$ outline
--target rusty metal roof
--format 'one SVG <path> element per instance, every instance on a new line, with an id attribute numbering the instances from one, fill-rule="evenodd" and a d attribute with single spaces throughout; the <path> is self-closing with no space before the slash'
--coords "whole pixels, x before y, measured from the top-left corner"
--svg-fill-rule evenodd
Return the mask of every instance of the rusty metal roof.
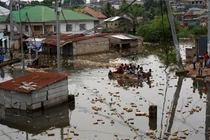
<path id="1" fill-rule="evenodd" d="M 68 77 L 68 75 L 66 74 L 49 73 L 41 72 L 33 72 L 26 75 L 16 78 L 9 80 L 5 82 L 0 83 L 0 89 L 8 90 L 13 91 L 24 93 L 29 93 L 33 90 L 27 90 L 23 88 L 19 88 L 22 86 L 22 82 L 30 83 L 34 83 L 32 84 L 35 85 L 35 90 L 37 90 L 44 87 L 57 82 Z"/>
<path id="2" fill-rule="evenodd" d="M 72 42 L 76 42 L 78 41 L 90 39 L 98 37 L 102 37 L 108 35 L 108 33 L 98 33 L 100 34 L 87 35 L 85 36 L 81 34 L 60 34 L 60 47 L 61 47 L 67 44 Z M 55 35 L 50 35 L 52 36 L 47 36 L 44 42 L 45 42 L 45 44 L 56 46 L 57 46 L 56 37 Z"/>

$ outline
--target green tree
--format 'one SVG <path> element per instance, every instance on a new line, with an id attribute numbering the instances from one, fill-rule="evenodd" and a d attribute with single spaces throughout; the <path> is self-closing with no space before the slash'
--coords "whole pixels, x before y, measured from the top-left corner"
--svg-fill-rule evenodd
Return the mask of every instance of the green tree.
<path id="1" fill-rule="evenodd" d="M 194 36 L 198 36 L 207 35 L 207 27 L 205 26 L 189 25 L 190 26 L 182 28 L 178 33 L 178 36 L 181 37 Z"/>
<path id="2" fill-rule="evenodd" d="M 47 6 L 51 6 L 53 2 L 56 2 L 53 0 L 43 0 L 42 3 L 43 5 Z"/>
<path id="3" fill-rule="evenodd" d="M 110 2 L 107 2 L 105 5 L 105 6 L 102 12 L 107 18 L 114 16 L 115 16 L 116 12 L 116 9 L 115 11 L 114 6 L 113 8 Z"/>
<path id="4" fill-rule="evenodd" d="M 31 5 L 40 5 L 42 3 L 37 0 L 33 0 L 32 2 L 31 0 Z"/>
<path id="5" fill-rule="evenodd" d="M 145 24 L 143 24 L 139 25 L 138 29 L 137 34 L 143 36 L 145 41 L 152 42 L 170 41 L 172 40 L 172 38 L 171 29 L 169 24 L 167 15 L 165 15 L 163 16 L 163 20 L 162 22 L 162 17 L 160 16 L 155 17 L 155 19 L 151 20 L 149 23 Z M 178 27 L 176 24 L 176 29 L 178 29 Z M 164 26 L 164 31 L 163 28 L 163 24 Z"/>

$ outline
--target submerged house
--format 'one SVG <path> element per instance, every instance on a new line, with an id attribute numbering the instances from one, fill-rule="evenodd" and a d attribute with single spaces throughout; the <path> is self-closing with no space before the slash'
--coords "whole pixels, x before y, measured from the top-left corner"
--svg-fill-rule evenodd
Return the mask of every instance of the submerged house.
<path id="1" fill-rule="evenodd" d="M 138 37 L 130 34 L 118 34 L 114 35 L 111 35 L 110 38 L 110 43 L 112 48 L 118 48 L 119 51 L 122 52 L 122 49 L 125 48 L 132 47 L 136 47 L 142 43 L 143 43 L 143 39 L 142 37 Z"/>
<path id="2" fill-rule="evenodd" d="M 60 54 L 65 55 L 80 55 L 87 54 L 104 52 L 109 51 L 109 39 L 107 36 L 109 35 L 106 33 L 102 33 L 98 34 L 89 35 L 77 34 L 60 34 L 60 44 L 61 50 Z M 57 52 L 57 47 L 56 36 L 54 35 L 50 35 L 52 36 L 47 36 L 45 40 L 44 39 L 44 44 L 42 48 L 44 52 L 48 53 L 49 54 L 56 54 Z"/>
<path id="3" fill-rule="evenodd" d="M 0 104 L 7 108 L 12 108 L 24 110 L 33 110 L 41 108 L 45 108 L 49 107 L 69 101 L 68 100 L 68 75 L 64 74 L 51 73 L 33 72 L 21 77 L 16 78 L 5 82 L 0 83 Z"/>

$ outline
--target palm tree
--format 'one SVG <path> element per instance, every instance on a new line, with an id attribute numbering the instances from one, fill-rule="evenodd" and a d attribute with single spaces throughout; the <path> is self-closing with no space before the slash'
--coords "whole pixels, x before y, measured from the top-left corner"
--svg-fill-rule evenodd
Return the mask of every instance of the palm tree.
<path id="1" fill-rule="evenodd" d="M 137 4 L 135 4 L 131 6 L 125 11 L 125 17 L 129 19 L 132 25 L 132 31 L 135 35 L 136 33 L 136 28 L 138 24 L 139 23 L 138 18 L 139 17 L 143 15 L 144 9 L 141 5 Z"/>
<path id="2" fill-rule="evenodd" d="M 107 2 L 105 5 L 103 12 L 104 15 L 108 18 L 114 16 L 115 16 L 115 10 L 112 6 L 110 2 Z"/>

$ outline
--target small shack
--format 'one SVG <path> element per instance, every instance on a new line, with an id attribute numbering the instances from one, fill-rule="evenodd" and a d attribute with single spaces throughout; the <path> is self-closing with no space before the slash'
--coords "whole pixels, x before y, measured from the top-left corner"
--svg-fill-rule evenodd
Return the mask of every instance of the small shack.
<path id="1" fill-rule="evenodd" d="M 34 72 L 2 83 L 0 83 L 0 104 L 7 108 L 14 108 L 24 110 L 33 110 L 41 108 L 45 108 L 53 106 L 68 101 L 68 75 L 64 74 L 50 73 L 38 72 Z"/>
<path id="2" fill-rule="evenodd" d="M 115 35 L 111 35 L 110 37 L 110 41 L 111 47 L 115 47 L 119 48 L 119 51 L 122 52 L 122 49 L 126 47 L 137 47 L 139 44 L 139 42 L 144 41 L 140 38 L 139 38 L 136 36 L 129 34 L 117 34 Z"/>
<path id="3" fill-rule="evenodd" d="M 105 33 L 101 33 L 97 34 L 90 35 L 74 34 L 60 34 L 60 45 L 61 49 L 60 50 L 60 54 L 65 55 L 72 55 L 72 56 L 88 54 L 105 52 L 109 51 L 109 38 L 106 36 L 109 34 Z M 56 54 L 57 52 L 57 47 L 56 36 L 54 35 L 49 36 L 45 37 L 44 44 L 42 48 L 44 52 L 52 54 Z"/>

